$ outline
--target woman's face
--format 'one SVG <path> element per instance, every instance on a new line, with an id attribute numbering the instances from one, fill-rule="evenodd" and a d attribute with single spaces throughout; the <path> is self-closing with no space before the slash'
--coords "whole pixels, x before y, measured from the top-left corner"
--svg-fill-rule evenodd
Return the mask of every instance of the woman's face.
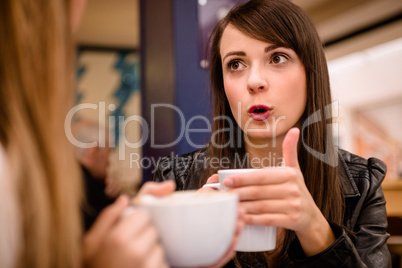
<path id="1" fill-rule="evenodd" d="M 225 29 L 221 38 L 220 53 L 222 61 L 224 88 L 234 117 L 249 140 L 258 144 L 267 143 L 267 138 L 274 138 L 283 136 L 291 128 L 297 124 L 306 106 L 306 78 L 304 66 L 297 55 L 292 49 L 281 47 L 251 38 L 230 24 Z"/>

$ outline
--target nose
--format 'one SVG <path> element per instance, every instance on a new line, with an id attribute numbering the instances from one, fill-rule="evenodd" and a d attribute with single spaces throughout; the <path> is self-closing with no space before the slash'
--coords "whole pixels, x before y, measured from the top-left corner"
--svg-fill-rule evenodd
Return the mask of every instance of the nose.
<path id="1" fill-rule="evenodd" d="M 263 74 L 259 68 L 255 67 L 256 68 L 251 68 L 250 71 L 247 83 L 248 91 L 251 93 L 249 94 L 254 94 L 259 92 L 266 91 L 268 87 L 267 81 Z"/>

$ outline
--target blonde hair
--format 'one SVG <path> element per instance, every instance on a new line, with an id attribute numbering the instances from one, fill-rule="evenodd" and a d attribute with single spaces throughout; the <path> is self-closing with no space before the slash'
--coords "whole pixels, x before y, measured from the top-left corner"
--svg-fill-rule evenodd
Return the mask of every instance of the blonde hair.
<path id="1" fill-rule="evenodd" d="M 75 161 L 72 145 L 68 143 L 63 126 L 65 116 L 73 101 L 73 63 L 74 57 L 69 20 L 70 3 L 66 0 L 1 0 L 0 5 L 0 61 L 0 141 L 5 150 L 9 165 L 9 178 L 16 187 L 19 207 L 22 220 L 21 250 L 17 260 L 18 267 L 38 267 L 42 268 L 59 267 L 79 267 L 79 262 L 81 231 L 80 211 L 82 188 L 77 165 Z"/>

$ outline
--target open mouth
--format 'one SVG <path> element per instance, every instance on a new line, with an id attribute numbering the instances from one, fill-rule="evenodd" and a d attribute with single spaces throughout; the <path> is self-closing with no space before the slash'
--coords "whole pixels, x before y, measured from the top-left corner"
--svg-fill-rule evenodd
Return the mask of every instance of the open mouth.
<path id="1" fill-rule="evenodd" d="M 257 121 L 261 121 L 265 120 L 271 115 L 271 111 L 272 109 L 267 106 L 263 105 L 255 105 L 251 107 L 250 107 L 248 111 L 249 114 L 251 118 Z"/>
<path id="2" fill-rule="evenodd" d="M 267 111 L 267 109 L 263 108 L 258 108 L 254 110 L 253 113 L 263 113 Z"/>

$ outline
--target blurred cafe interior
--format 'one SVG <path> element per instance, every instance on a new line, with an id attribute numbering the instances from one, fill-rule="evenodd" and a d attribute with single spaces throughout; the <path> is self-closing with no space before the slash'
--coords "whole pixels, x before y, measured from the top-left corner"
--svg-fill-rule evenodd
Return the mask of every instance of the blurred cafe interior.
<path id="1" fill-rule="evenodd" d="M 83 109 L 78 112 L 79 117 L 112 125 L 117 145 L 111 156 L 111 169 L 124 189 L 136 189 L 143 181 L 152 180 L 152 170 L 160 156 L 178 155 L 195 150 L 208 142 L 209 132 L 192 132 L 185 129 L 207 129 L 207 120 L 210 116 L 210 99 L 208 93 L 208 63 L 204 56 L 206 39 L 211 28 L 238 0 L 88 0 L 86 12 L 77 35 L 77 103 L 94 103 L 99 109 Z M 402 0 L 291 0 L 308 13 L 317 26 L 327 57 L 333 95 L 334 129 L 338 146 L 366 158 L 377 157 L 387 164 L 388 169 L 383 188 L 387 201 L 390 234 L 389 247 L 395 255 L 402 255 L 402 7 Z M 119 124 L 118 118 L 130 118 L 129 122 Z M 147 125 L 142 124 L 138 118 L 143 118 Z"/>

